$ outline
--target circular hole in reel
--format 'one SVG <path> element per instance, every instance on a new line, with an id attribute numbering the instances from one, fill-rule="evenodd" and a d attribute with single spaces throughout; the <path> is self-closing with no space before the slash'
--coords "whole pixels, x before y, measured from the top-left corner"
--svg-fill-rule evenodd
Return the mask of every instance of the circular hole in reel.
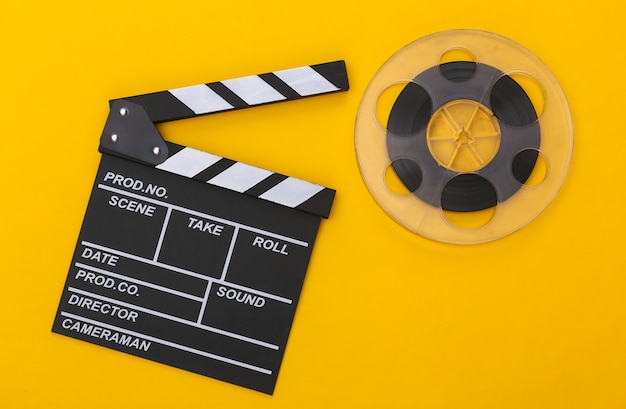
<path id="1" fill-rule="evenodd" d="M 531 102 L 532 105 L 538 118 L 542 117 L 546 104 L 546 92 L 539 82 L 532 76 L 526 73 L 520 72 L 510 72 L 506 74 L 517 83 L 523 90 Z"/>
<path id="2" fill-rule="evenodd" d="M 438 62 L 440 66 L 441 65 L 446 63 L 458 61 L 471 62 L 475 63 L 477 62 L 476 58 L 472 52 L 468 49 L 462 46 L 453 46 L 446 49 L 441 55 Z"/>
<path id="3" fill-rule="evenodd" d="M 384 182 L 388 190 L 398 195 L 408 195 L 418 190 L 422 182 L 422 173 L 418 164 L 409 159 L 398 159 L 388 165 L 385 171 Z M 404 175 L 411 175 L 401 180 L 398 174 L 398 170 Z"/>
<path id="4" fill-rule="evenodd" d="M 498 120 L 509 126 L 516 127 L 522 127 L 530 125 L 538 120 L 538 116 L 532 101 L 522 86 L 514 79 L 507 75 L 503 75 L 494 83 L 490 96 L 490 104 L 493 111 Z"/>
<path id="5" fill-rule="evenodd" d="M 441 192 L 441 208 L 444 210 L 458 212 L 473 212 L 488 209 L 496 206 L 498 202 L 496 189 L 486 178 L 474 173 L 460 174 L 452 178 L 444 187 Z"/>
<path id="6" fill-rule="evenodd" d="M 521 183 L 526 187 L 532 187 L 537 186 L 543 182 L 547 176 L 549 168 L 546 158 L 536 150 L 532 149 L 528 149 L 518 153 L 513 160 L 512 165 L 512 171 L 515 179 Z M 520 169 L 529 169 L 529 172 L 520 173 Z M 528 165 L 532 163 L 532 168 Z"/>
<path id="7" fill-rule="evenodd" d="M 456 46 L 448 49 L 439 57 L 439 70 L 444 77 L 450 81 L 455 82 L 461 82 L 469 80 L 474 74 L 476 70 L 476 59 L 472 53 L 466 48 L 460 46 Z"/>
<path id="8" fill-rule="evenodd" d="M 477 229 L 485 226 L 491 221 L 495 214 L 497 209 L 497 193 L 493 185 L 479 175 L 473 174 L 460 174 L 449 181 L 443 189 L 441 200 L 441 207 L 444 218 L 452 225 L 458 228 L 468 230 Z"/>
<path id="9" fill-rule="evenodd" d="M 424 88 L 413 82 L 403 82 L 394 84 L 384 89 L 377 99 L 376 111 L 378 120 L 381 127 L 395 135 L 403 137 L 414 135 L 426 128 L 432 112 L 432 102 L 429 94 Z M 401 118 L 409 120 L 398 120 Z"/>
<path id="10" fill-rule="evenodd" d="M 486 226 L 494 217 L 497 210 L 496 206 L 493 207 L 473 212 L 455 212 L 446 210 L 442 210 L 443 216 L 448 223 L 456 228 L 467 230 L 479 229 Z"/>
<path id="11" fill-rule="evenodd" d="M 406 82 L 396 82 L 384 88 L 378 96 L 376 102 L 374 115 L 381 129 L 387 130 L 388 121 L 393 107 L 402 91 L 406 88 L 409 82 L 405 81 Z"/>

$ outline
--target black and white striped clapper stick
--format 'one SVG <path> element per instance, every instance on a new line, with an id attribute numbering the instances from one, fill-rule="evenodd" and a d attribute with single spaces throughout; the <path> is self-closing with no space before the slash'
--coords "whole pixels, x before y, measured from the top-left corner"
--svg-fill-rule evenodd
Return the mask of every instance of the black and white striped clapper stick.
<path id="1" fill-rule="evenodd" d="M 347 90 L 349 86 L 344 61 L 337 61 L 327 63 L 288 69 L 203 84 L 177 88 L 159 92 L 125 98 L 127 100 L 143 106 L 151 120 L 155 123 L 244 108 Z"/>
<path id="2" fill-rule="evenodd" d="M 270 394 L 273 393 L 309 261 L 322 217 L 328 217 L 335 190 L 163 140 L 154 123 L 346 90 L 348 85 L 344 62 L 338 61 L 114 100 L 100 140 L 101 159 L 52 330 L 54 332 Z"/>
<path id="3" fill-rule="evenodd" d="M 164 142 L 152 124 L 220 112 L 347 90 L 349 86 L 344 60 L 277 71 L 268 73 L 185 87 L 120 99 L 111 101 L 111 112 L 101 140 L 101 151 L 120 155 L 155 165 L 159 169 L 189 177 L 286 206 L 310 212 L 327 218 L 334 196 L 334 190 L 190 148 Z M 135 129 L 127 131 L 132 139 L 132 146 L 125 145 L 120 128 L 131 122 L 137 124 L 140 115 L 145 128 L 150 128 L 149 134 L 154 135 L 152 141 L 147 139 L 146 129 Z"/>

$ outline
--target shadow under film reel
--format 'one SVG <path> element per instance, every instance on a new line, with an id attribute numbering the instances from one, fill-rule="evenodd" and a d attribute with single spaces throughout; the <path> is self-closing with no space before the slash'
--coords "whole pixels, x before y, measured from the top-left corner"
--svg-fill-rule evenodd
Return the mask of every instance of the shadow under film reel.
<path id="1" fill-rule="evenodd" d="M 361 174 L 369 190 L 382 208 L 393 218 L 408 229 L 429 239 L 453 243 L 480 243 L 500 238 L 521 228 L 538 216 L 553 199 L 566 177 L 573 149 L 573 125 L 566 98 L 555 77 L 535 55 L 515 42 L 492 33 L 470 30 L 450 30 L 424 37 L 399 50 L 376 73 L 365 92 L 358 111 L 355 132 L 355 146 Z"/>

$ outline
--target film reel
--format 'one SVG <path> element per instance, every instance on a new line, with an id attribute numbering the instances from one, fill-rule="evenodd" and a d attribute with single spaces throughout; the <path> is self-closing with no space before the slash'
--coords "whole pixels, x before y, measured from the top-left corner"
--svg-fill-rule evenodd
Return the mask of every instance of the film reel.
<path id="1" fill-rule="evenodd" d="M 355 146 L 361 174 L 370 192 L 382 208 L 395 220 L 410 230 L 427 238 L 444 242 L 466 244 L 494 240 L 516 231 L 536 218 L 554 198 L 566 177 L 573 149 L 573 125 L 566 98 L 555 77 L 535 55 L 515 42 L 492 33 L 470 30 L 451 30 L 424 37 L 399 50 L 377 72 L 366 89 L 358 111 L 355 130 Z"/>

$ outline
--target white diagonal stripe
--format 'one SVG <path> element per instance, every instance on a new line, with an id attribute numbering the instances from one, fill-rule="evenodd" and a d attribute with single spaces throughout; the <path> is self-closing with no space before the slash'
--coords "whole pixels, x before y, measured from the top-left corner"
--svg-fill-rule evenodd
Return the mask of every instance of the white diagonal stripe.
<path id="1" fill-rule="evenodd" d="M 170 93 L 191 109 L 196 114 L 201 114 L 222 111 L 230 109 L 234 107 L 203 83 L 199 85 L 197 85 L 169 90 Z"/>
<path id="2" fill-rule="evenodd" d="M 282 100 L 287 98 L 281 94 L 259 77 L 255 75 L 222 81 L 221 82 L 249 105 L 254 105 Z"/>
<path id="3" fill-rule="evenodd" d="M 294 208 L 301 204 L 319 192 L 324 189 L 324 187 L 301 180 L 289 177 L 259 196 L 260 198 Z"/>
<path id="4" fill-rule="evenodd" d="M 239 192 L 240 193 L 244 192 L 260 182 L 269 176 L 273 174 L 273 172 L 252 166 L 239 162 L 238 162 L 233 165 L 221 173 L 209 180 L 207 183 L 215 185 Z"/>
<path id="5" fill-rule="evenodd" d="M 339 90 L 339 89 L 316 71 L 309 66 L 295 68 L 274 72 L 275 75 L 292 88 L 299 94 L 302 96 L 306 96 L 335 91 Z"/>
<path id="6" fill-rule="evenodd" d="M 223 158 L 218 156 L 191 148 L 186 147 L 170 157 L 164 162 L 156 166 L 156 168 L 187 177 L 193 177 L 218 161 Z"/>

